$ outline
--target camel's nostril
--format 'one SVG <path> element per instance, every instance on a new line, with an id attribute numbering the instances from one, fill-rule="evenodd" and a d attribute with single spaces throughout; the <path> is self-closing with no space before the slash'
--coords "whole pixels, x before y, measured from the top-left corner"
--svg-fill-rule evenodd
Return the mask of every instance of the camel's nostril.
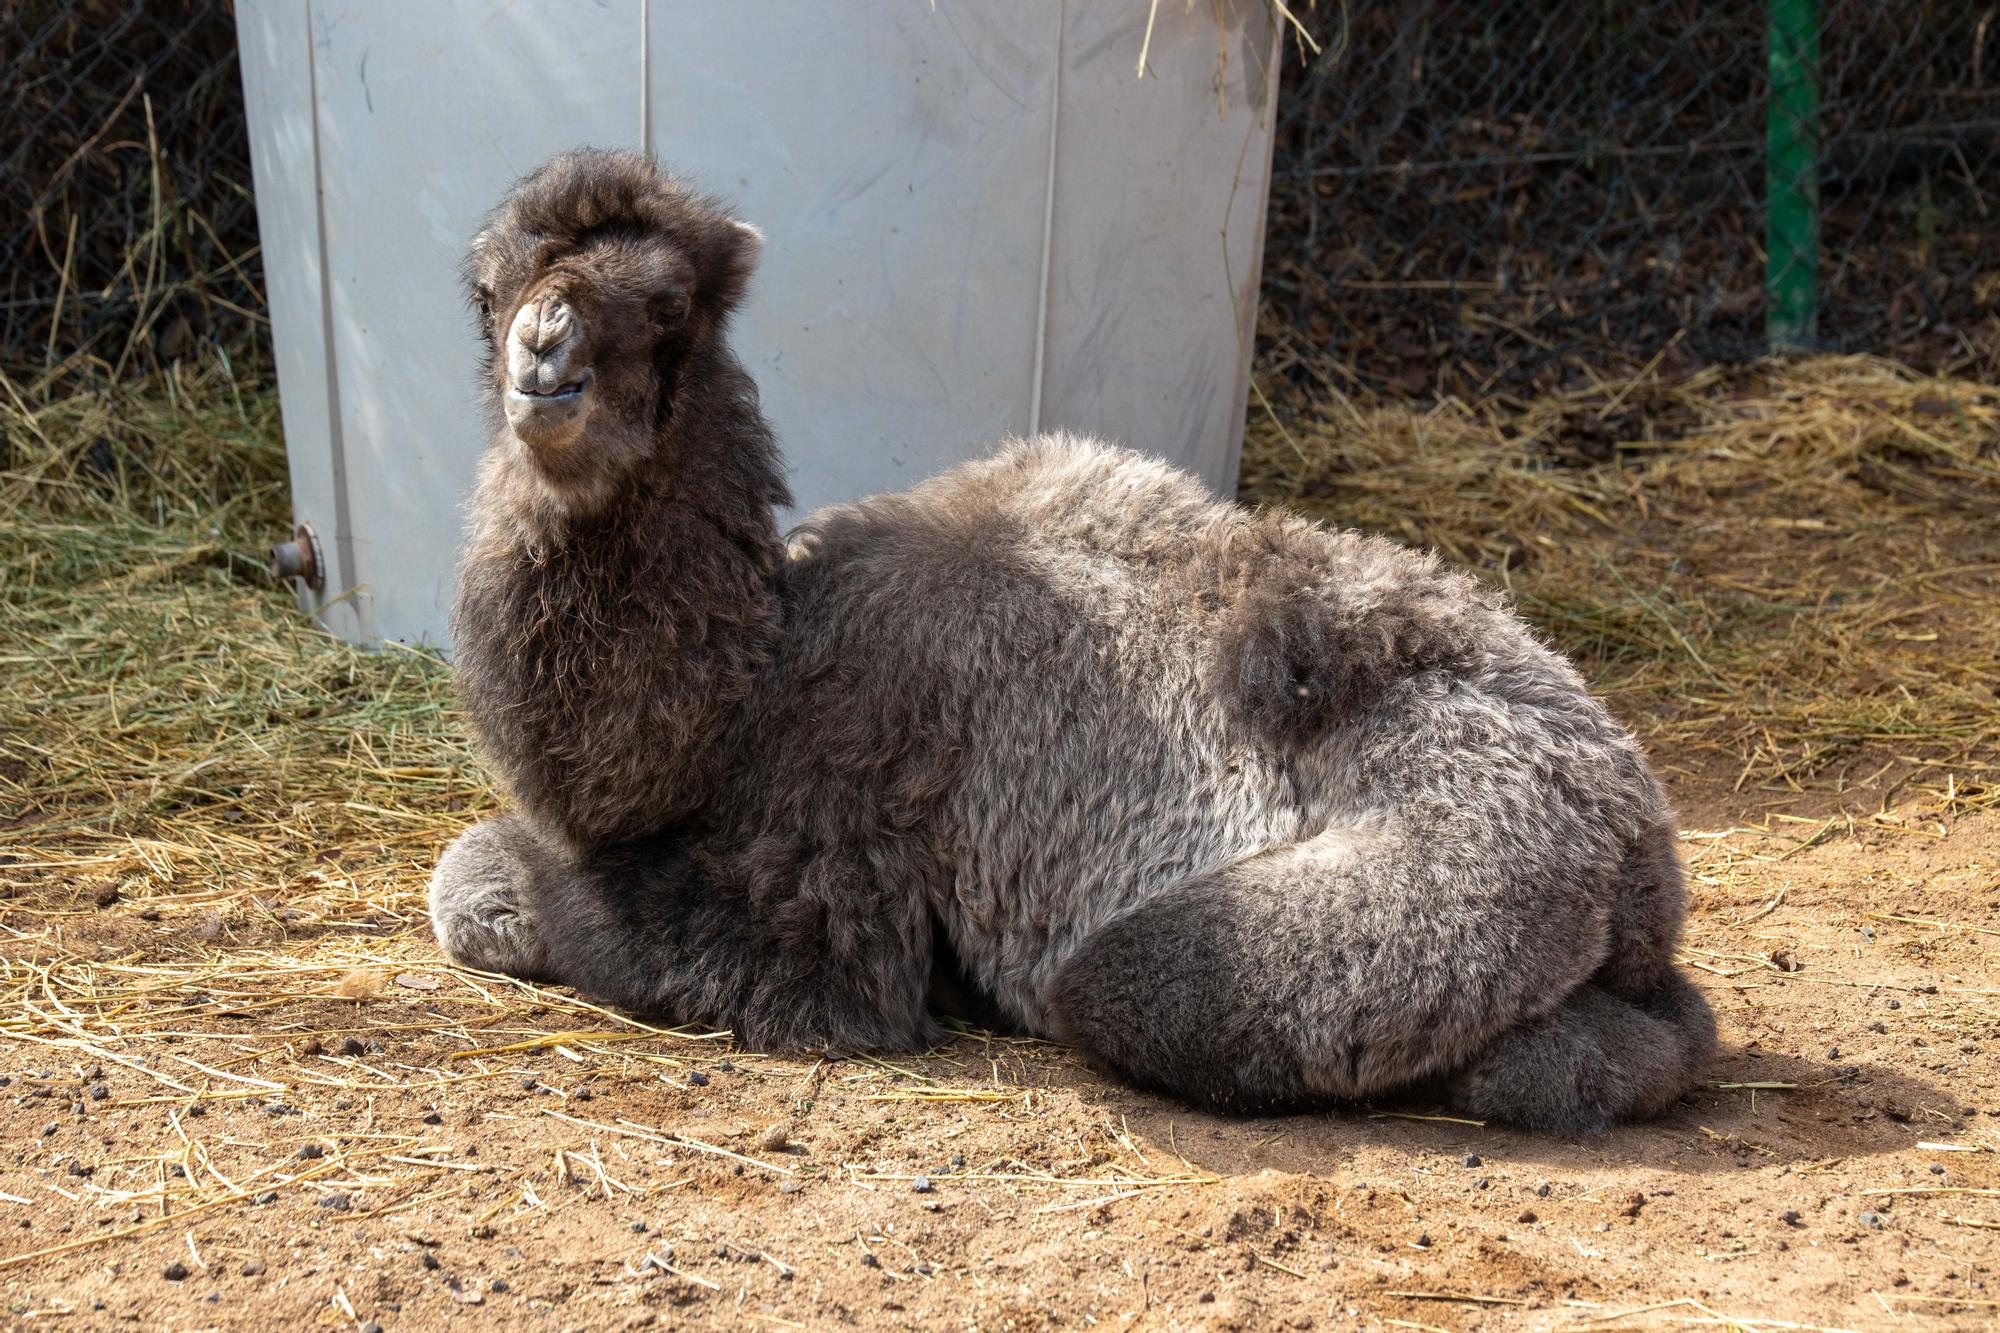
<path id="1" fill-rule="evenodd" d="M 548 297 L 525 304 L 517 314 L 511 331 L 513 339 L 530 352 L 545 353 L 565 340 L 574 332 L 575 320 L 570 308 L 559 299 Z"/>

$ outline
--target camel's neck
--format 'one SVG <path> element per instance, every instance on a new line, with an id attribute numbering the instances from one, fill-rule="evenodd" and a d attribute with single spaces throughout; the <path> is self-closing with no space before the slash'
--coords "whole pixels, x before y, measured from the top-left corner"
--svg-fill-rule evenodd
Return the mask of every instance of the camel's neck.
<path id="1" fill-rule="evenodd" d="M 576 847 L 649 834 L 694 814 L 730 762 L 718 747 L 732 715 L 772 652 L 780 629 L 776 582 L 784 555 L 773 511 L 788 500 L 774 445 L 747 377 L 731 363 L 698 377 L 704 388 L 684 396 L 660 430 L 653 456 L 608 502 L 586 516 L 553 511 L 537 479 L 516 472 L 527 461 L 498 446 L 482 478 L 455 618 L 458 677 L 483 756 L 526 812 L 556 838 Z"/>

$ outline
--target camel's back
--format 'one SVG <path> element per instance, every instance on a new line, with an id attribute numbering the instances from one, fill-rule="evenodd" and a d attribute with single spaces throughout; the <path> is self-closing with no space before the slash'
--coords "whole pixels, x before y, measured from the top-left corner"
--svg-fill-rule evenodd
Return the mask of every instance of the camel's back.
<path id="1" fill-rule="evenodd" d="M 1232 720 L 1211 686 L 1215 643 L 1228 598 L 1217 586 L 1218 553 L 1240 545 L 1263 520 L 1211 496 L 1192 478 L 1156 461 L 1090 441 L 1055 437 L 1017 444 L 904 492 L 819 511 L 795 535 L 784 610 L 785 644 L 761 706 L 751 753 L 781 754 L 788 808 L 770 816 L 777 823 L 822 819 L 806 789 L 925 850 L 898 862 L 927 868 L 925 889 L 983 982 L 1005 1000 L 1038 993 L 1044 969 L 1096 925 L 1174 882 L 1316 832 L 1332 816 L 1334 763 L 1273 753 Z"/>

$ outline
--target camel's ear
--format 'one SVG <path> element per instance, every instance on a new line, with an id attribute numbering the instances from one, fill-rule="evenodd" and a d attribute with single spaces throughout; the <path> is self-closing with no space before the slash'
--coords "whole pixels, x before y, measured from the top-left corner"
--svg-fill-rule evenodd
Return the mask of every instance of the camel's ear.
<path id="1" fill-rule="evenodd" d="M 698 281 L 700 297 L 718 313 L 727 314 L 739 305 L 762 250 L 764 238 L 760 230 L 749 224 L 726 218 L 720 220 L 714 229 L 702 263 Z"/>

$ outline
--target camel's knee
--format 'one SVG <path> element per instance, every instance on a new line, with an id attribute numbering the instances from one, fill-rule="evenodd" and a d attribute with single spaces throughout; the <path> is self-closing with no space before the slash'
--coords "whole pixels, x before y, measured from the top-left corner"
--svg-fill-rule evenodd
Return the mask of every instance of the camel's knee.
<path id="1" fill-rule="evenodd" d="M 481 970 L 528 978 L 540 977 L 546 969 L 547 951 L 530 908 L 535 895 L 537 863 L 542 854 L 525 831 L 508 819 L 484 821 L 459 835 L 444 852 L 429 882 L 429 903 L 434 933 L 443 952 L 456 963 Z"/>
<path id="2" fill-rule="evenodd" d="M 1058 971 L 1045 1004 L 1052 1034 L 1081 1048 L 1093 1061 L 1131 1082 L 1216 1111 L 1239 1114 L 1286 1109 L 1310 1101 L 1279 990 L 1284 985 L 1231 944 L 1255 923 L 1224 894 L 1176 891 L 1100 928 Z"/>

